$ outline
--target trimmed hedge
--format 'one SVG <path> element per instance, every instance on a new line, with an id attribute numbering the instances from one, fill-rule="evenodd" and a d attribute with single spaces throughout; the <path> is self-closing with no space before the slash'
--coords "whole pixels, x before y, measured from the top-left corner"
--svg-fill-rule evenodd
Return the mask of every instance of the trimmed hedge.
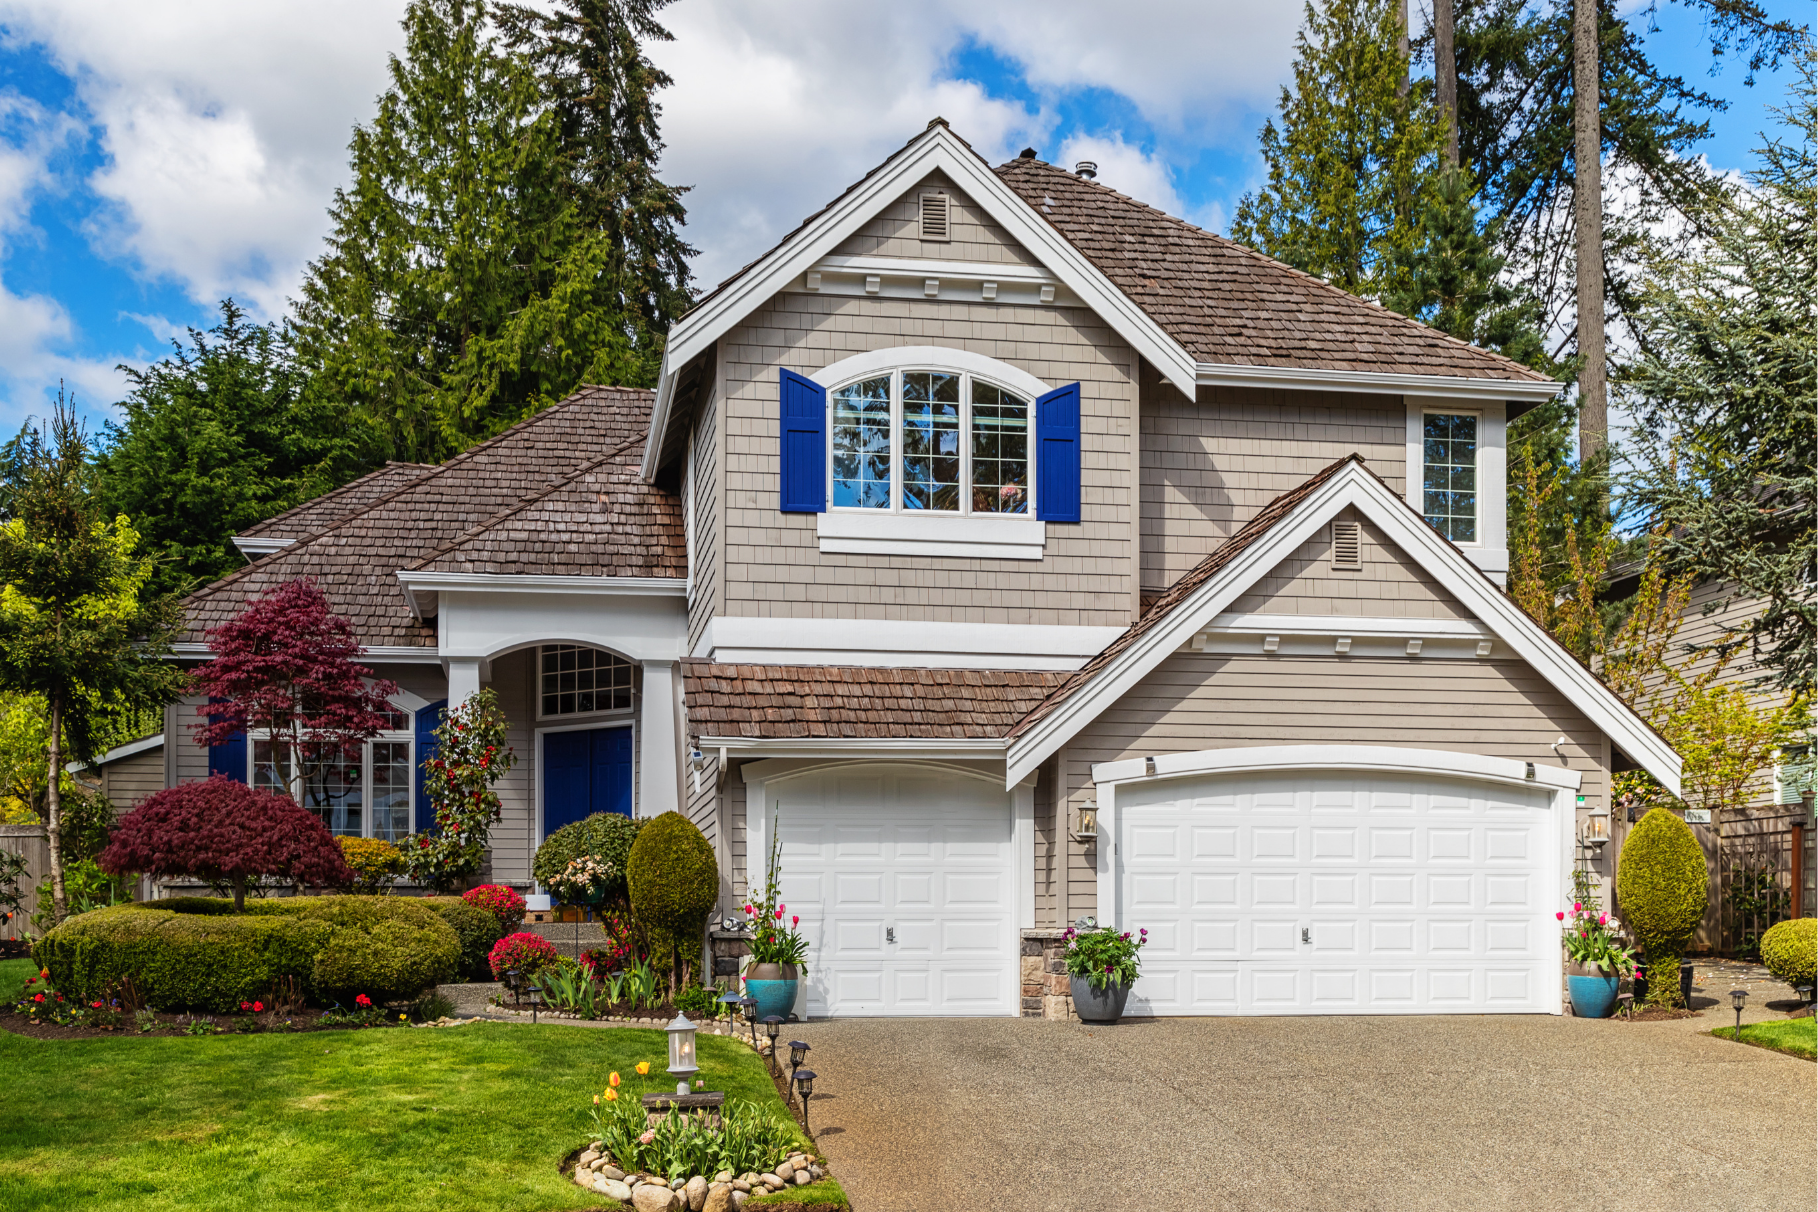
<path id="1" fill-rule="evenodd" d="M 700 830 L 683 815 L 670 810 L 644 824 L 632 849 L 627 871 L 633 916 L 650 937 L 651 961 L 660 971 L 669 966 L 678 950 L 689 963 L 699 964 L 701 934 L 719 895 L 718 858 Z"/>
<path id="2" fill-rule="evenodd" d="M 492 913 L 458 896 L 436 896 L 422 898 L 455 932 L 460 942 L 459 975 L 469 979 L 489 979 L 487 959 L 492 947 L 506 932 L 499 918 Z"/>
<path id="3" fill-rule="evenodd" d="M 1818 978 L 1818 918 L 1797 918 L 1780 922 L 1769 929 L 1761 939 L 1760 950 L 1763 964 L 1781 981 L 1796 988 L 1813 985 Z"/>
<path id="4" fill-rule="evenodd" d="M 101 995 L 122 978 L 131 977 L 141 997 L 157 1009 L 229 1012 L 245 1000 L 270 997 L 281 978 L 296 978 L 310 998 L 345 1000 L 363 992 L 379 1001 L 409 998 L 453 976 L 461 957 L 461 939 L 435 908 L 411 897 L 334 896 L 255 900 L 236 914 L 230 899 L 180 898 L 115 906 L 72 917 L 37 942 L 32 954 L 59 989 L 85 999 Z"/>
<path id="5" fill-rule="evenodd" d="M 1642 944 L 1649 972 L 1677 973 L 1684 949 L 1703 918 L 1707 904 L 1707 868 L 1704 852 L 1689 827 L 1679 815 L 1662 807 L 1650 810 L 1627 836 L 1618 860 L 1616 887 L 1621 921 Z M 1670 1006 L 1678 1004 L 1681 994 L 1677 979 L 1649 983 L 1650 1001 Z"/>

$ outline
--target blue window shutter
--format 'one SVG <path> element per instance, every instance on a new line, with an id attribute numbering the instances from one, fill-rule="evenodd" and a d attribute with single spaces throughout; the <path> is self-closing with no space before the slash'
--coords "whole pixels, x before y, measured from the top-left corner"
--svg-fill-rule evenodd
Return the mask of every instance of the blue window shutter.
<path id="1" fill-rule="evenodd" d="M 442 725 L 447 706 L 447 699 L 426 705 L 415 713 L 416 762 L 414 794 L 415 808 L 415 827 L 417 832 L 429 832 L 435 824 L 435 811 L 427 793 L 424 764 L 439 753 L 439 742 L 433 731 Z"/>
<path id="2" fill-rule="evenodd" d="M 1036 400 L 1037 473 L 1038 477 L 1037 515 L 1043 521 L 1078 523 L 1081 519 L 1080 386 L 1074 383 L 1044 394 Z"/>
<path id="3" fill-rule="evenodd" d="M 210 777 L 221 774 L 244 784 L 248 781 L 248 753 L 245 732 L 238 732 L 228 741 L 208 747 L 208 769 Z M 210 704 L 226 701 L 218 698 L 210 698 Z"/>
<path id="4" fill-rule="evenodd" d="M 826 511 L 827 445 L 826 391 L 820 385 L 797 373 L 785 369 L 780 372 L 780 472 L 779 481 L 781 511 L 818 513 Z"/>

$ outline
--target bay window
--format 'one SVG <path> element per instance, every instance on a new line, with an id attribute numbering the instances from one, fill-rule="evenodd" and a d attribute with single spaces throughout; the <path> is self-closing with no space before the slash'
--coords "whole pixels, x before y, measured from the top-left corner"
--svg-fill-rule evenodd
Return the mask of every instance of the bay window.
<path id="1" fill-rule="evenodd" d="M 928 515 L 1030 515 L 1032 506 L 1030 455 L 1033 406 L 1030 400 L 971 372 L 904 368 L 871 375 L 836 388 L 830 394 L 831 506 L 835 509 L 875 510 Z"/>

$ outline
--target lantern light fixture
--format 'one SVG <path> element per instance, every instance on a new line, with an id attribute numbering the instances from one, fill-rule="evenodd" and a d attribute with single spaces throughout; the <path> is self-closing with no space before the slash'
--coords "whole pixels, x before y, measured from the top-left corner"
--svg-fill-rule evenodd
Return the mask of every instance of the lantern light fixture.
<path id="1" fill-rule="evenodd" d="M 1098 807 L 1095 794 L 1091 794 L 1075 809 L 1075 826 L 1072 834 L 1076 841 L 1087 842 L 1096 841 L 1098 833 Z"/>
<path id="2" fill-rule="evenodd" d="M 739 1004 L 744 1017 L 750 1025 L 752 1045 L 755 1051 L 757 1045 L 756 1028 L 758 1003 L 754 997 L 748 995 L 740 999 Z"/>
<path id="3" fill-rule="evenodd" d="M 812 1133 L 808 1125 L 808 1101 L 811 1095 L 816 1074 L 811 1069 L 801 1068 L 796 1070 L 793 1076 L 793 1082 L 801 1101 L 804 1131 L 812 1138 Z"/>
<path id="4" fill-rule="evenodd" d="M 776 1060 L 776 1042 L 780 1033 L 780 1028 L 784 1021 L 781 1016 L 772 1015 L 764 1017 L 765 1033 L 770 1045 L 770 1066 L 774 1075 L 778 1072 Z"/>
<path id="5" fill-rule="evenodd" d="M 1584 846 L 1600 851 L 1610 840 L 1610 815 L 1608 809 L 1594 809 L 1587 816 L 1582 836 Z"/>
<path id="6" fill-rule="evenodd" d="M 668 1071 L 679 1079 L 676 1090 L 677 1095 L 686 1095 L 690 1089 L 690 1079 L 698 1070 L 696 1063 L 696 1027 L 685 1015 L 678 1013 L 677 1017 L 665 1028 L 668 1035 Z"/>
<path id="7" fill-rule="evenodd" d="M 1730 995 L 1736 1018 L 1734 1039 L 1740 1042 L 1741 1015 L 1749 992 L 1744 989 L 1732 989 Z"/>
<path id="8" fill-rule="evenodd" d="M 796 1075 L 805 1062 L 806 1055 L 812 1048 L 807 1042 L 799 1041 L 789 1041 L 791 1052 L 790 1060 L 791 1070 L 789 1088 L 790 1094 L 792 1098 Z"/>

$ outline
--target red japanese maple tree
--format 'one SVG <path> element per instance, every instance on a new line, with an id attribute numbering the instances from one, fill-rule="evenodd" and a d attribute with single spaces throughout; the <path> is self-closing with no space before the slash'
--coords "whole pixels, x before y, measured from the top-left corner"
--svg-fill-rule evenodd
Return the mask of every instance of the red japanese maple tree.
<path id="1" fill-rule="evenodd" d="M 184 783 L 152 794 L 118 821 L 109 845 L 97 856 L 97 864 L 109 874 L 142 873 L 164 876 L 185 875 L 231 885 L 236 909 L 243 909 L 247 882 L 262 876 L 277 876 L 289 883 L 337 887 L 353 880 L 339 846 L 321 821 L 286 796 L 256 790 L 221 774 L 204 781 Z"/>
<path id="2" fill-rule="evenodd" d="M 197 709 L 206 721 L 192 727 L 196 741 L 203 746 L 222 744 L 243 733 L 265 733 L 277 745 L 277 758 L 292 767 L 288 775 L 307 788 L 323 766 L 343 754 L 357 758 L 363 741 L 393 726 L 388 698 L 399 690 L 395 682 L 372 678 L 370 669 L 351 660 L 361 652 L 350 622 L 332 611 L 326 597 L 312 579 L 290 581 L 251 601 L 238 616 L 206 633 L 213 659 L 195 672 L 191 689 L 214 700 Z"/>

